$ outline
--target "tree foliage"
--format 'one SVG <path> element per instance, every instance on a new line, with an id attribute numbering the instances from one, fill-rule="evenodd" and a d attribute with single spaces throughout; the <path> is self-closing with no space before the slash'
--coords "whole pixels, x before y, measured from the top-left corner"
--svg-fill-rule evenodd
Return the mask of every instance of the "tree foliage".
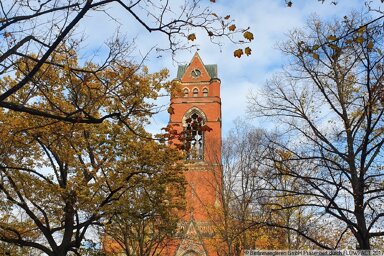
<path id="1" fill-rule="evenodd" d="M 164 190 L 166 186 L 182 187 L 182 168 L 176 163 L 180 159 L 178 152 L 151 139 L 151 135 L 145 132 L 144 126 L 151 114 L 153 105 L 148 101 L 158 97 L 159 91 L 169 89 L 169 84 L 162 81 L 168 76 L 166 71 L 150 74 L 146 68 L 141 69 L 127 62 L 125 67 L 117 64 L 89 76 L 81 76 L 73 70 L 45 63 L 33 78 L 33 88 L 39 87 L 31 103 L 34 109 L 52 113 L 63 118 L 52 118 L 22 112 L 0 109 L 1 138 L 0 149 L 0 189 L 2 200 L 1 207 L 0 240 L 10 244 L 37 249 L 49 255 L 65 255 L 69 252 L 79 253 L 78 250 L 91 227 L 104 225 L 111 219 L 122 204 L 122 199 L 135 201 L 141 199 L 133 196 L 140 184 L 149 193 L 146 199 L 156 201 L 160 194 L 166 196 L 169 192 Z M 18 61 L 18 72 L 13 76 L 3 77 L 0 82 L 3 88 L 13 84 L 17 84 L 19 80 L 34 61 L 29 58 L 23 58 Z M 117 111 L 126 114 L 94 125 L 84 121 L 100 117 L 108 111 Z M 75 55 L 55 55 L 55 62 L 64 65 L 70 61 L 73 69 L 77 62 Z M 29 101 L 30 91 L 22 89 L 11 95 L 14 102 Z M 88 62 L 82 70 L 96 66 Z M 76 112 L 75 108 L 82 108 L 82 112 Z"/>
<path id="2" fill-rule="evenodd" d="M 295 234 L 294 229 L 307 229 L 316 234 L 315 226 L 310 221 L 310 214 L 294 207 L 290 207 L 296 199 L 305 202 L 304 198 L 293 198 L 276 191 L 266 189 L 269 185 L 273 185 L 275 189 L 288 187 L 297 185 L 296 181 L 287 177 L 282 178 L 273 175 L 267 165 L 268 160 L 267 156 L 271 154 L 269 140 L 273 135 L 264 130 L 258 129 L 241 120 L 237 120 L 234 127 L 223 141 L 223 184 L 221 217 L 215 224 L 216 229 L 225 245 L 225 255 L 240 255 L 246 249 L 267 249 L 271 250 L 304 249 L 315 248 Z M 292 230 L 281 228 L 289 226 Z"/>
<path id="3" fill-rule="evenodd" d="M 121 197 L 119 206 L 115 208 L 111 216 L 110 221 L 103 229 L 104 248 L 108 255 L 113 253 L 120 254 L 124 252 L 125 255 L 142 256 L 157 255 L 168 245 L 177 230 L 177 224 L 179 220 L 179 212 L 184 209 L 184 195 L 185 193 L 184 180 L 182 176 L 178 176 L 171 172 L 168 171 L 159 173 L 153 177 L 137 180 L 127 192 Z"/>
<path id="4" fill-rule="evenodd" d="M 47 63 L 43 64 L 38 72 L 31 79 L 27 86 L 14 93 L 10 98 L 11 102 L 4 102 L 4 107 L 10 110 L 71 123 L 99 123 L 108 118 L 112 118 L 126 123 L 131 116 L 150 115 L 154 104 L 150 104 L 144 101 L 143 98 L 154 99 L 158 98 L 158 91 L 163 88 L 169 90 L 170 84 L 163 82 L 168 74 L 166 70 L 150 75 L 147 69 L 126 61 L 111 64 L 107 67 L 101 67 L 92 63 L 87 63 L 83 65 L 78 64 L 77 54 L 72 51 L 67 52 L 66 46 L 61 46 L 63 53 L 56 54 L 49 60 L 56 64 Z M 25 78 L 35 65 L 35 55 L 19 58 L 16 63 L 16 72 L 11 75 L 3 76 L 0 80 L 0 88 L 5 91 L 13 87 Z"/>
<path id="5" fill-rule="evenodd" d="M 203 31 L 214 44 L 221 44 L 222 38 L 226 38 L 235 43 L 240 44 L 251 41 L 253 36 L 249 29 L 236 29 L 233 19 L 228 15 L 222 16 L 213 12 L 214 4 L 199 1 L 185 0 L 178 3 L 167 1 L 151 1 L 91 0 L 73 1 L 69 0 L 49 1 L 26 0 L 28 1 L 2 1 L 0 8 L 0 35 L 2 39 L 0 45 L 0 76 L 13 75 L 18 71 L 18 78 L 11 83 L 7 82 L 0 89 L 0 107 L 69 122 L 99 123 L 109 117 L 123 117 L 129 113 L 116 109 L 105 109 L 102 115 L 96 116 L 86 110 L 84 104 L 77 105 L 70 102 L 72 109 L 68 112 L 63 112 L 55 101 L 45 95 L 47 87 L 38 82 L 40 76 L 48 70 L 60 68 L 79 81 L 75 83 L 86 83 L 90 80 L 96 80 L 109 70 L 116 74 L 121 70 L 116 66 L 127 67 L 127 62 L 134 51 L 131 44 L 127 42 L 118 30 L 115 37 L 106 42 L 106 47 L 99 45 L 107 53 L 105 59 L 98 61 L 99 65 L 89 65 L 90 61 L 98 57 L 89 52 L 81 62 L 86 64 L 80 66 L 72 61 L 70 55 L 74 55 L 83 45 L 83 37 L 79 36 L 79 25 L 84 23 L 84 17 L 103 12 L 109 17 L 113 17 L 113 11 L 125 12 L 129 16 L 146 32 L 157 32 L 163 34 L 169 41 L 168 48 L 174 54 L 179 50 L 193 47 L 190 43 L 196 39 L 197 32 Z M 116 90 L 109 80 L 113 78 L 99 80 L 104 93 L 110 93 L 124 100 L 125 95 Z M 37 108 L 34 104 L 36 97 L 50 102 L 50 109 Z M 24 97 L 18 101 L 13 96 L 19 92 L 24 92 Z M 135 74 L 132 69 L 124 74 L 128 80 Z M 28 62 L 27 68 L 20 70 L 20 62 Z M 73 115 L 81 113 L 85 115 L 74 120 Z M 242 34 L 241 39 L 236 39 L 236 34 Z M 66 52 L 67 59 L 59 58 Z M 250 47 L 246 52 L 250 55 Z M 53 107 L 58 112 L 52 112 Z"/>
<path id="6" fill-rule="evenodd" d="M 280 168 L 271 168 L 276 176 L 287 176 L 296 181 L 299 186 L 277 190 L 293 197 L 305 196 L 309 200 L 305 204 L 297 203 L 292 206 L 316 209 L 317 216 L 327 225 L 337 229 L 338 238 L 333 241 L 316 239 L 311 240 L 323 248 L 338 248 L 342 240 L 349 235 L 353 236 L 359 249 L 370 249 L 375 238 L 383 236 L 383 208 L 384 198 L 382 164 L 383 160 L 383 63 L 383 27 L 379 19 L 374 19 L 370 22 L 367 16 L 357 14 L 329 24 L 316 19 L 310 22 L 306 31 L 295 31 L 290 34 L 289 40 L 281 46 L 283 51 L 291 59 L 291 65 L 281 74 L 267 82 L 263 96 L 264 100 L 254 95 L 250 100 L 250 112 L 256 116 L 266 116 L 277 119 L 283 128 L 281 140 L 272 140 L 273 152 L 284 152 L 287 158 L 275 153 L 269 155 L 272 163 L 278 164 Z"/>

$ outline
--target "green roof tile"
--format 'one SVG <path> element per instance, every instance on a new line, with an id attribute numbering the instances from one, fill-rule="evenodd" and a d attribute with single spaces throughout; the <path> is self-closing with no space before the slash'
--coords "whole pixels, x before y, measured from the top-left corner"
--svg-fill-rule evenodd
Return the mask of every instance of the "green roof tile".
<path id="1" fill-rule="evenodd" d="M 212 79 L 214 78 L 218 78 L 217 73 L 217 65 L 215 64 L 211 64 L 209 65 L 204 65 L 209 75 Z M 178 66 L 177 79 L 181 79 L 183 75 L 184 75 L 186 70 L 188 66 L 189 65 L 180 65 Z"/>

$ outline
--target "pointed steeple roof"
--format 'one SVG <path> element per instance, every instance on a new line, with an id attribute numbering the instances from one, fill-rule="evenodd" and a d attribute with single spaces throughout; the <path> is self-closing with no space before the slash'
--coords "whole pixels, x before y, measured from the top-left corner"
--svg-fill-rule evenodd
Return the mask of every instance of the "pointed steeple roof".
<path id="1" fill-rule="evenodd" d="M 209 81 L 214 78 L 217 78 L 218 74 L 217 73 L 217 64 L 205 65 L 204 64 L 200 57 L 198 53 L 196 52 L 188 65 L 180 65 L 178 68 L 177 79 L 181 80 L 183 82 L 194 82 Z"/>

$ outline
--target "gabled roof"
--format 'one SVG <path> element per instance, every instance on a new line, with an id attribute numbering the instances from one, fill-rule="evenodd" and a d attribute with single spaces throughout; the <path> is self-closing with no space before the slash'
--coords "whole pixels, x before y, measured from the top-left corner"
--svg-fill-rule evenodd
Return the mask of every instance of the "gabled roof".
<path id="1" fill-rule="evenodd" d="M 215 64 L 210 64 L 208 65 L 204 65 L 209 75 L 212 79 L 214 78 L 218 78 L 217 69 L 217 65 Z M 187 65 L 180 65 L 178 66 L 177 79 L 181 79 L 184 74 L 185 74 L 186 70 L 190 64 L 185 64 Z"/>
<path id="2" fill-rule="evenodd" d="M 198 255 L 206 256 L 207 254 L 206 247 L 205 249 L 204 244 L 202 240 L 202 237 L 195 221 L 192 219 L 188 224 L 187 230 L 185 232 L 183 236 L 182 240 L 177 249 L 175 256 L 181 256 L 189 252 L 194 252 Z"/>

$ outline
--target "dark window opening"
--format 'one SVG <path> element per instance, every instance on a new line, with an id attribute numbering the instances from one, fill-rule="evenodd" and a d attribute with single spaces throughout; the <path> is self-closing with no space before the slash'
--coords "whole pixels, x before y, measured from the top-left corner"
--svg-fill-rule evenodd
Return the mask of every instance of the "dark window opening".
<path id="1" fill-rule="evenodd" d="M 208 90 L 209 89 L 205 88 L 203 90 L 203 96 L 206 97 L 208 96 Z"/>
<path id="2" fill-rule="evenodd" d="M 185 142 L 184 147 L 187 153 L 186 159 L 189 160 L 203 160 L 204 156 L 204 150 L 203 118 L 201 117 L 196 113 L 194 113 L 191 117 L 186 119 L 185 135 Z"/>

